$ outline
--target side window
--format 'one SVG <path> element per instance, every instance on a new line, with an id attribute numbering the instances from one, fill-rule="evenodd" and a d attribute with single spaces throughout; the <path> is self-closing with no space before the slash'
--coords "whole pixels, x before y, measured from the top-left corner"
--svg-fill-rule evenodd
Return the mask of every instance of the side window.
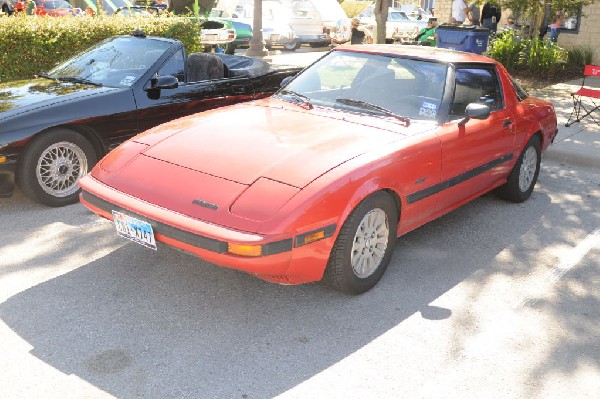
<path id="1" fill-rule="evenodd" d="M 179 82 L 183 82 L 185 80 L 184 67 L 184 55 L 183 50 L 179 50 L 169 58 L 165 64 L 159 69 L 158 74 L 160 76 L 172 75 L 178 78 Z"/>
<path id="2" fill-rule="evenodd" d="M 466 106 L 471 103 L 481 103 L 489 106 L 492 111 L 498 110 L 504 107 L 502 95 L 495 69 L 491 68 L 457 68 L 455 76 L 456 82 L 453 100 L 450 112 L 451 116 L 456 116 L 461 117 L 465 115 Z"/>

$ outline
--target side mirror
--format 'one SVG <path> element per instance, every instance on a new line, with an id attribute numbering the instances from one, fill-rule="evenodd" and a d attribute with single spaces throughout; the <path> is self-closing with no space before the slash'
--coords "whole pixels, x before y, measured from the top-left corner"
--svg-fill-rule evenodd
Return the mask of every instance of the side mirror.
<path id="1" fill-rule="evenodd" d="M 465 112 L 466 116 L 462 120 L 458 122 L 459 126 L 465 125 L 470 119 L 477 119 L 482 120 L 487 119 L 490 115 L 491 111 L 489 106 L 483 104 L 477 103 L 471 103 L 467 105 Z"/>
<path id="2" fill-rule="evenodd" d="M 171 89 L 178 88 L 179 82 L 177 78 L 173 76 L 169 75 L 164 76 L 160 76 L 151 78 L 150 83 L 150 87 L 147 88 L 146 91 L 152 90 Z"/>
<path id="3" fill-rule="evenodd" d="M 288 76 L 281 81 L 280 86 L 281 87 L 285 87 L 294 77 L 295 76 Z"/>

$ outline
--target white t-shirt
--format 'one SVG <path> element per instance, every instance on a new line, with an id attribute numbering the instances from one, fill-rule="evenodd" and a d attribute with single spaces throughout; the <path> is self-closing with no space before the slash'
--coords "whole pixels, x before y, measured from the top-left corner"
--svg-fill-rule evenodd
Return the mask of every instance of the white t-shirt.
<path id="1" fill-rule="evenodd" d="M 452 4 L 452 17 L 454 18 L 460 23 L 464 22 L 467 18 L 466 14 L 464 10 L 467 7 L 464 1 L 465 0 L 454 0 Z"/>

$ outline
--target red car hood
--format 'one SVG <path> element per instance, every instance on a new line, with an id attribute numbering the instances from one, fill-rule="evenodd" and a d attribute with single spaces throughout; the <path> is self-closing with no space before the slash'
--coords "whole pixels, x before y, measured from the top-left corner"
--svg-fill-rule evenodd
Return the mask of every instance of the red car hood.
<path id="1" fill-rule="evenodd" d="M 406 127 L 395 119 L 343 114 L 336 111 L 316 108 L 309 110 L 281 101 L 268 99 L 250 103 L 240 104 L 179 119 L 145 132 L 107 155 L 92 172 L 92 176 L 105 184 L 136 198 L 198 219 L 236 227 L 248 231 L 258 231 L 260 222 L 268 219 L 301 189 L 323 174 L 348 160 L 402 138 L 407 134 L 414 134 L 425 127 Z"/>
<path id="2" fill-rule="evenodd" d="M 236 106 L 203 116 L 190 126 L 153 145 L 143 153 L 150 157 L 200 172 L 248 185 L 263 177 L 301 188 L 329 170 L 361 154 L 402 137 L 398 132 L 404 128 L 397 123 L 363 116 L 353 122 L 343 121 L 341 113 L 322 110 L 307 111 L 297 106 L 274 100 L 267 100 L 249 105 Z M 146 143 L 152 143 L 153 139 L 150 135 L 135 140 Z M 370 125 L 361 122 L 366 120 Z M 392 133 L 391 128 L 397 129 Z"/>

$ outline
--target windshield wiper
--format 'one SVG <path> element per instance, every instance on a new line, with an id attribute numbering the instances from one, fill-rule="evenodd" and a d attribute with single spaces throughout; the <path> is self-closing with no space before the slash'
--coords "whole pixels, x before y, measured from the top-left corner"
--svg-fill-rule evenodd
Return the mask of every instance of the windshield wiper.
<path id="1" fill-rule="evenodd" d="M 337 98 L 336 102 L 347 105 L 359 107 L 359 108 L 371 110 L 379 112 L 389 117 L 392 117 L 405 123 L 407 127 L 410 125 L 410 119 L 407 117 L 400 116 L 391 111 L 384 107 L 374 104 L 365 101 L 347 98 Z"/>
<path id="2" fill-rule="evenodd" d="M 104 86 L 100 83 L 95 82 L 88 79 L 78 77 L 74 76 L 60 76 L 55 78 L 58 80 L 68 82 L 76 83 L 80 83 L 92 85 L 100 87 Z"/>
<path id="3" fill-rule="evenodd" d="M 313 105 L 311 104 L 310 99 L 308 97 L 290 90 L 282 90 L 278 93 L 281 95 L 286 95 L 291 97 L 295 99 L 295 103 L 299 105 L 304 105 L 309 109 L 313 109 Z"/>

